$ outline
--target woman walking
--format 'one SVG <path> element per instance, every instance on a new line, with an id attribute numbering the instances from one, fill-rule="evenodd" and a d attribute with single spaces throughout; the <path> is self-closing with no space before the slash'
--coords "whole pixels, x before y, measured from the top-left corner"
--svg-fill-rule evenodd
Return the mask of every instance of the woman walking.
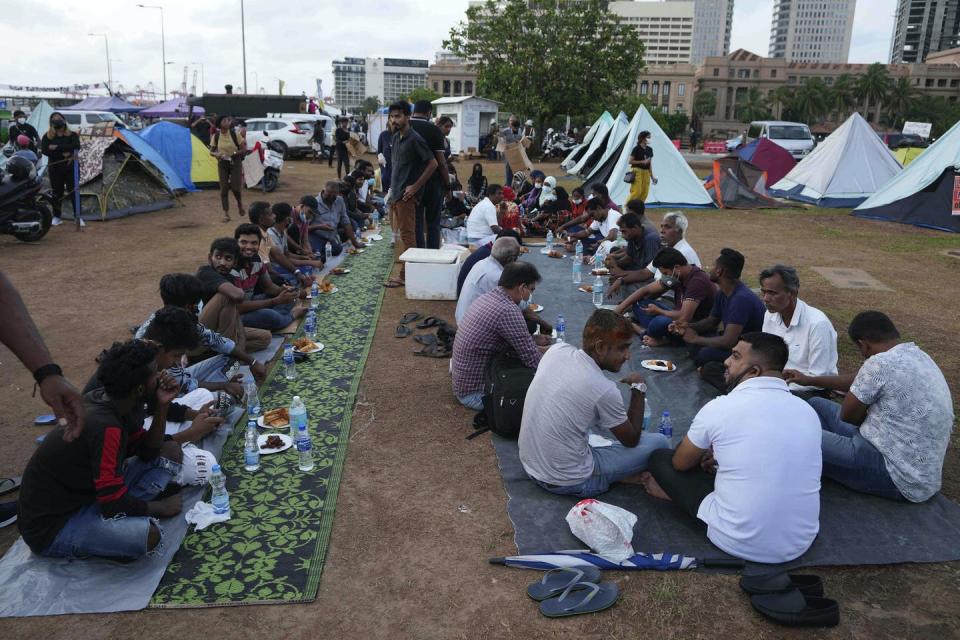
<path id="1" fill-rule="evenodd" d="M 218 159 L 218 173 L 221 202 L 224 217 L 222 221 L 228 224 L 231 220 L 229 213 L 229 196 L 232 191 L 237 203 L 238 215 L 242 220 L 245 214 L 242 204 L 242 162 L 246 146 L 246 141 L 243 134 L 232 129 L 232 118 L 227 115 L 219 115 L 216 120 L 216 130 L 211 139 L 210 154 Z"/>
<path id="2" fill-rule="evenodd" d="M 652 166 L 653 150 L 649 146 L 650 131 L 641 131 L 638 136 L 637 144 L 633 149 L 630 156 L 630 165 L 633 169 L 633 179 L 629 196 L 630 200 L 638 199 L 645 202 L 649 193 L 650 183 L 657 184 L 657 180 L 653 173 Z"/>
<path id="3" fill-rule="evenodd" d="M 78 134 L 69 130 L 64 117 L 60 112 L 53 112 L 49 119 L 49 128 L 41 140 L 41 154 L 48 156 L 48 169 L 51 186 L 53 192 L 54 208 L 52 225 L 62 225 L 61 214 L 62 200 L 66 192 L 72 193 L 74 181 L 74 161 L 75 153 L 79 153 L 80 147 L 80 139 Z M 79 225 L 84 226 L 80 212 L 75 211 L 74 215 L 78 220 Z"/>

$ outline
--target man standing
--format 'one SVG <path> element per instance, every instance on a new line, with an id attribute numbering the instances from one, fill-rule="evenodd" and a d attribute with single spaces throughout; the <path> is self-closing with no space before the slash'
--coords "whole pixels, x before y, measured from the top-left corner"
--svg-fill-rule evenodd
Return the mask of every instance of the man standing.
<path id="1" fill-rule="evenodd" d="M 388 203 L 391 207 L 391 215 L 405 249 L 416 247 L 416 212 L 424 186 L 437 169 L 438 163 L 435 154 L 431 152 L 423 138 L 413 130 L 410 124 L 410 108 L 408 103 L 402 101 L 392 104 L 389 108 L 389 117 L 394 134 L 391 146 L 392 175 Z M 405 283 L 405 263 L 401 262 L 399 275 L 390 279 L 384 286 L 390 288 L 403 287 Z"/>
<path id="2" fill-rule="evenodd" d="M 345 117 L 339 119 L 339 125 L 334 132 L 335 152 L 337 160 L 337 170 L 338 180 L 349 171 L 349 154 L 347 144 L 350 138 L 350 133 L 348 129 L 349 119 Z M 328 166 L 332 166 L 333 160 L 333 155 L 331 155 Z"/>
<path id="3" fill-rule="evenodd" d="M 517 260 L 520 252 L 520 244 L 512 237 L 503 237 L 494 241 L 490 256 L 480 261 L 476 265 L 469 273 L 465 281 L 457 303 L 455 315 L 457 323 L 461 323 L 472 303 L 479 297 L 497 287 L 502 273 L 505 266 Z"/>
<path id="4" fill-rule="evenodd" d="M 295 307 L 296 297 L 292 288 L 276 286 L 270 278 L 266 268 L 258 253 L 261 240 L 258 225 L 246 223 L 238 226 L 234 235 L 240 250 L 240 258 L 231 272 L 233 284 L 243 290 L 245 301 L 239 304 L 239 310 L 244 326 L 272 331 L 280 330 L 292 323 L 294 319 L 302 317 L 306 312 L 305 308 Z"/>
<path id="5" fill-rule="evenodd" d="M 475 205 L 471 211 L 466 221 L 466 227 L 468 243 L 479 247 L 493 241 L 501 230 L 497 216 L 497 207 L 503 199 L 503 190 L 500 185 L 492 184 L 487 187 L 487 197 Z"/>
<path id="6" fill-rule="evenodd" d="M 410 124 L 413 130 L 421 136 L 436 159 L 438 169 L 432 175 L 424 187 L 422 197 L 417 207 L 416 230 L 417 247 L 422 248 L 439 249 L 441 236 L 440 225 L 440 214 L 443 201 L 448 192 L 450 181 L 445 154 L 445 136 L 437 125 L 429 120 L 433 106 L 427 99 L 415 102 Z"/>
<path id="7" fill-rule="evenodd" d="M 837 334 L 829 318 L 821 311 L 807 304 L 798 298 L 800 281 L 795 268 L 783 265 L 776 265 L 762 271 L 759 276 L 762 300 L 766 308 L 762 331 L 780 336 L 787 344 L 790 352 L 786 368 L 810 377 L 834 376 L 838 374 Z M 818 395 L 829 396 L 829 391 L 813 386 L 803 386 L 791 381 L 790 388 L 794 394 L 806 399 Z"/>
<path id="8" fill-rule="evenodd" d="M 502 129 L 499 135 L 499 144 L 505 146 L 512 143 L 519 143 L 524 136 L 520 128 L 519 119 L 514 115 L 510 115 L 508 122 L 508 127 Z M 513 170 L 507 159 L 506 154 L 504 154 L 505 179 L 504 184 L 511 185 L 513 180 Z"/>
<path id="9" fill-rule="evenodd" d="M 734 556 L 756 562 L 777 564 L 793 560 L 807 551 L 819 530 L 821 456 L 817 415 L 801 400 L 791 395 L 781 375 L 789 351 L 780 337 L 757 332 L 743 335 L 726 362 L 726 380 L 731 392 L 708 403 L 700 410 L 676 451 L 663 450 L 652 453 L 645 482 L 649 494 L 675 502 L 683 511 L 707 524 L 707 537 L 715 546 Z"/>
<path id="10" fill-rule="evenodd" d="M 620 381 L 630 386 L 630 406 L 626 410 L 619 387 L 602 372 L 618 372 L 629 358 L 633 332 L 628 320 L 608 310 L 596 310 L 588 321 L 583 331 L 582 350 L 568 343 L 555 344 L 544 355 L 526 395 L 519 439 L 519 455 L 525 471 L 541 487 L 555 494 L 587 498 L 606 492 L 614 482 L 626 481 L 646 469 L 650 454 L 659 448 L 669 450 L 670 441 L 662 434 L 642 433 L 646 386 L 639 373 L 630 373 Z M 595 430 L 617 438 L 610 446 L 594 448 L 588 442 L 590 432 Z"/>
<path id="11" fill-rule="evenodd" d="M 823 475 L 854 490 L 893 499 L 922 503 L 938 492 L 941 486 L 943 462 L 953 426 L 954 416 L 951 394 L 941 370 L 930 357 L 912 342 L 902 342 L 896 327 L 886 315 L 877 311 L 866 311 L 857 315 L 849 325 L 848 334 L 865 360 L 857 374 L 813 377 L 789 370 L 784 372 L 785 380 L 799 384 L 848 391 L 841 406 L 824 398 L 814 397 L 809 402 L 819 416 L 822 429 Z"/>

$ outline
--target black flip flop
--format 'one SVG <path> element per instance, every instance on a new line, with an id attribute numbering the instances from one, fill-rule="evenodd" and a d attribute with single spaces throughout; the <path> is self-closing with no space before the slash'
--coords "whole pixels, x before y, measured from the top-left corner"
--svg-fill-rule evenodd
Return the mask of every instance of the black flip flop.
<path id="1" fill-rule="evenodd" d="M 401 324 L 396 327 L 395 334 L 395 338 L 404 338 L 410 335 L 413 331 L 408 327 L 402 324 Z"/>
<path id="2" fill-rule="evenodd" d="M 791 574 L 779 572 L 774 574 L 756 575 L 744 575 L 739 582 L 741 588 L 750 595 L 763 595 L 786 592 L 796 588 L 806 596 L 822 597 L 824 592 L 822 580 L 819 576 L 808 574 Z"/>
<path id="3" fill-rule="evenodd" d="M 602 611 L 614 605 L 619 597 L 619 590 L 615 583 L 611 582 L 598 584 L 587 582 L 578 582 L 568 586 L 559 596 L 545 600 L 540 603 L 540 611 L 544 616 L 554 618 L 571 616 Z"/>
<path id="4" fill-rule="evenodd" d="M 414 341 L 427 346 L 433 345 L 437 344 L 437 337 L 435 334 L 431 334 L 422 334 L 414 336 Z"/>
<path id="5" fill-rule="evenodd" d="M 442 326 L 447 324 L 445 320 L 433 316 L 429 316 L 421 322 L 416 325 L 417 328 L 422 329 L 430 328 L 436 326 Z"/>
<path id="6" fill-rule="evenodd" d="M 540 580 L 529 585 L 527 589 L 528 596 L 537 601 L 542 601 L 562 594 L 569 586 L 581 583 L 598 583 L 601 578 L 601 572 L 599 568 L 592 566 L 581 566 L 577 567 L 565 567 L 553 569 L 546 572 Z"/>
<path id="7" fill-rule="evenodd" d="M 4 495 L 17 490 L 21 486 L 22 476 L 17 476 L 13 477 L 0 479 L 0 495 Z"/>
<path id="8" fill-rule="evenodd" d="M 408 312 L 401 318 L 400 323 L 404 325 L 408 324 L 412 322 L 421 318 L 423 316 L 418 312 Z"/>
<path id="9" fill-rule="evenodd" d="M 765 617 L 773 621 L 786 626 L 809 627 L 833 627 L 839 623 L 839 608 L 836 601 L 822 597 L 806 596 L 798 588 L 782 593 L 751 596 L 751 603 L 754 608 Z"/>
<path id="10" fill-rule="evenodd" d="M 432 344 L 424 347 L 422 350 L 414 351 L 414 355 L 418 356 L 434 358 L 450 358 L 452 354 L 450 350 L 443 348 L 436 344 Z"/>

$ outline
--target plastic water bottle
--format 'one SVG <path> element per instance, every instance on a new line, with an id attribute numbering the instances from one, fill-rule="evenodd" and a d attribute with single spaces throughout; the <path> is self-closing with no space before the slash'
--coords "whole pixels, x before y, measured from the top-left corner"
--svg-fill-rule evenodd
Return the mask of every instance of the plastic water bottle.
<path id="1" fill-rule="evenodd" d="M 314 463 L 311 439 L 306 424 L 300 424 L 298 428 L 296 443 L 299 459 L 299 469 L 302 471 L 311 471 L 314 467 Z"/>
<path id="2" fill-rule="evenodd" d="M 290 436 L 292 441 L 296 442 L 298 435 L 298 429 L 302 424 L 305 428 L 307 424 L 307 409 L 299 396 L 294 396 L 289 408 L 290 420 Z"/>
<path id="3" fill-rule="evenodd" d="M 554 240 L 554 236 L 552 230 L 548 230 L 546 237 L 546 247 L 547 251 L 551 251 L 553 248 Z"/>
<path id="4" fill-rule="evenodd" d="M 459 243 L 465 245 L 468 243 L 468 237 L 466 227 L 460 227 L 459 238 Z"/>
<path id="5" fill-rule="evenodd" d="M 378 210 L 374 209 L 372 216 L 372 224 L 374 230 L 378 230 L 380 225 L 380 215 Z"/>
<path id="6" fill-rule="evenodd" d="M 596 269 L 600 269 L 604 267 L 604 253 L 602 247 L 598 246 L 593 258 L 594 268 Z"/>
<path id="7" fill-rule="evenodd" d="M 672 433 L 673 435 L 672 423 L 669 411 L 665 410 L 662 414 L 659 429 L 659 433 L 667 437 L 672 443 Z"/>
<path id="8" fill-rule="evenodd" d="M 559 344 L 565 342 L 565 319 L 562 313 L 558 314 L 556 326 L 555 328 L 556 332 L 556 339 Z"/>
<path id="9" fill-rule="evenodd" d="M 572 270 L 572 280 L 574 284 L 580 284 L 582 281 L 582 259 L 578 257 L 573 261 Z"/>
<path id="10" fill-rule="evenodd" d="M 261 412 L 261 406 L 256 384 L 252 375 L 246 377 L 244 385 L 244 391 L 246 399 L 248 417 L 255 421 Z"/>
<path id="11" fill-rule="evenodd" d="M 283 358 L 284 370 L 284 375 L 287 380 L 295 380 L 297 376 L 294 358 L 294 350 L 292 344 L 287 344 L 284 348 Z"/>
<path id="12" fill-rule="evenodd" d="M 643 431 L 645 432 L 649 431 L 650 426 L 652 419 L 652 413 L 649 401 L 645 401 L 644 405 L 643 424 Z"/>
<path id="13" fill-rule="evenodd" d="M 593 302 L 594 306 L 599 307 L 603 305 L 604 301 L 604 284 L 601 276 L 597 276 L 593 285 Z"/>
<path id="14" fill-rule="evenodd" d="M 575 253 L 576 261 L 582 263 L 583 253 L 583 245 L 582 241 L 578 239 L 575 246 Z"/>
<path id="15" fill-rule="evenodd" d="M 258 436 L 256 422 L 255 420 L 248 421 L 245 437 L 244 456 L 245 470 L 249 472 L 256 471 L 260 468 L 260 454 L 258 442 Z"/>
<path id="16" fill-rule="evenodd" d="M 317 319 L 315 311 L 312 308 L 307 314 L 304 324 L 304 334 L 311 339 L 315 339 L 317 328 Z"/>
<path id="17" fill-rule="evenodd" d="M 212 489 L 211 502 L 215 514 L 229 514 L 230 510 L 229 499 L 228 493 L 225 487 L 226 483 L 226 479 L 219 464 L 213 464 L 209 480 Z"/>
<path id="18" fill-rule="evenodd" d="M 319 288 L 318 284 L 315 280 L 311 286 L 310 295 L 310 305 L 312 309 L 316 309 L 319 305 Z"/>

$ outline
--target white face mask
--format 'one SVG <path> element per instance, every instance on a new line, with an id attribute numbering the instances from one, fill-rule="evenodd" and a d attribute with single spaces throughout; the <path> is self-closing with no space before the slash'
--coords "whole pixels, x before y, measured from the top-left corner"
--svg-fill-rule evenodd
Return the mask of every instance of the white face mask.
<path id="1" fill-rule="evenodd" d="M 579 204 L 583 202 L 583 199 L 581 198 L 573 198 L 573 202 L 576 204 Z"/>
<path id="2" fill-rule="evenodd" d="M 19 118 L 15 121 L 19 124 L 22 125 L 26 123 L 26 119 L 24 118 Z"/>
<path id="3" fill-rule="evenodd" d="M 543 187 L 543 183 L 542 182 L 539 182 L 535 183 L 535 188 L 539 188 L 538 189 Z"/>
<path id="4" fill-rule="evenodd" d="M 371 178 L 367 179 L 367 184 L 372 187 L 375 185 L 375 178 Z"/>

